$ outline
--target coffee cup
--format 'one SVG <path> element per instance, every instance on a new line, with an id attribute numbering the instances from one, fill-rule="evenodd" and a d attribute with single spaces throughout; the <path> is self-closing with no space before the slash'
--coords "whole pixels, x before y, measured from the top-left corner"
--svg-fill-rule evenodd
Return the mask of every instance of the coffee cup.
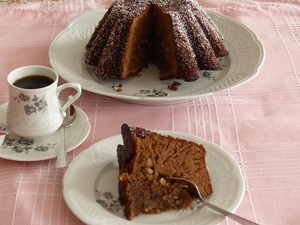
<path id="1" fill-rule="evenodd" d="M 9 101 L 7 111 L 7 125 L 10 131 L 23 137 L 33 139 L 42 137 L 51 134 L 60 128 L 64 118 L 66 109 L 81 96 L 81 88 L 80 84 L 72 82 L 61 84 L 63 85 L 58 86 L 58 81 L 59 77 L 56 71 L 48 67 L 36 65 L 31 65 L 18 68 L 9 73 L 7 80 L 9 88 Z M 61 91 L 70 88 L 77 90 L 75 94 L 69 96 L 67 101 L 62 106 L 60 102 L 59 97 Z"/>

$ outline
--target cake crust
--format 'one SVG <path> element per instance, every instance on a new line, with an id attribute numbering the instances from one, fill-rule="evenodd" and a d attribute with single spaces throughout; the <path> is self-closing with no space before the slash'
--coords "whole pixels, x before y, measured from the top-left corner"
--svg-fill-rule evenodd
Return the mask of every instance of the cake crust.
<path id="1" fill-rule="evenodd" d="M 160 213 L 164 211 L 193 207 L 192 200 L 193 198 L 187 190 L 182 188 L 182 184 L 169 182 L 168 178 L 175 177 L 180 177 L 192 180 L 198 185 L 202 195 L 205 197 L 211 195 L 212 191 L 209 174 L 205 162 L 205 150 L 203 146 L 186 140 L 160 134 L 136 127 L 131 127 L 126 124 L 122 124 L 121 130 L 123 141 L 123 145 L 118 145 L 117 150 L 117 154 L 119 165 L 119 194 L 121 203 L 124 207 L 124 213 L 127 219 L 131 220 L 136 216 L 142 213 Z"/>

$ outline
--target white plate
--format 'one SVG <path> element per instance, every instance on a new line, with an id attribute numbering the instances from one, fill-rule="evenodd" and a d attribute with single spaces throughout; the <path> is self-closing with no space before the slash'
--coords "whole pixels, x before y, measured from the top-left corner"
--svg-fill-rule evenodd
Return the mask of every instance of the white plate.
<path id="1" fill-rule="evenodd" d="M 94 225 L 105 225 L 134 224 L 138 225 L 145 224 L 190 225 L 194 224 L 201 225 L 215 225 L 222 221 L 225 217 L 206 207 L 197 207 L 192 210 L 169 211 L 160 214 L 150 215 L 143 214 L 136 217 L 131 221 L 126 220 L 123 214 L 123 210 L 120 206 L 118 200 L 118 165 L 116 153 L 117 145 L 123 143 L 121 135 L 117 135 L 100 141 L 81 153 L 72 161 L 65 174 L 63 180 L 63 196 L 68 206 L 75 215 L 82 221 L 87 224 Z M 166 131 L 157 131 L 160 133 L 182 138 L 203 144 L 207 151 L 206 161 L 210 173 L 213 190 L 213 194 L 208 200 L 232 212 L 236 210 L 240 203 L 243 197 L 245 188 L 242 174 L 236 161 L 224 150 L 218 146 L 212 143 L 191 135 L 176 132 Z"/>
<path id="2" fill-rule="evenodd" d="M 181 102 L 195 98 L 210 95 L 219 91 L 223 91 L 240 85 L 250 80 L 256 76 L 264 61 L 264 49 L 261 43 L 253 32 L 244 25 L 233 19 L 211 12 L 209 14 L 224 36 L 226 45 L 231 53 L 220 61 L 224 68 L 220 71 L 202 71 L 199 80 L 192 82 L 186 82 L 178 80 L 181 84 L 176 92 L 167 88 L 174 80 L 161 81 L 158 77 L 158 71 L 156 67 L 152 65 L 141 72 L 141 76 L 124 80 L 115 79 L 103 80 L 95 80 L 93 72 L 86 67 L 83 62 L 83 58 L 85 53 L 85 46 L 94 30 L 95 27 L 106 11 L 104 10 L 96 10 L 83 13 L 73 19 L 68 23 L 66 28 L 55 38 L 49 50 L 49 56 L 52 67 L 59 73 L 61 77 L 67 81 L 73 81 L 81 84 L 83 89 L 95 93 L 115 98 L 124 101 L 132 103 L 151 105 L 161 105 Z M 119 84 L 122 84 L 122 92 L 117 91 Z"/>
<path id="3" fill-rule="evenodd" d="M 44 138 L 39 139 L 35 140 L 26 139 L 12 134 L 8 134 L 5 138 L 3 145 L 0 146 L 0 157 L 3 158 L 18 161 L 35 161 L 44 160 L 56 157 L 57 153 L 60 148 L 61 140 L 61 134 L 60 129 L 52 134 Z M 90 124 L 87 116 L 84 111 L 79 108 L 75 106 L 76 110 L 76 119 L 73 125 L 65 129 L 66 152 L 68 152 L 72 150 L 81 144 L 85 140 L 88 135 L 90 131 Z M 0 122 L 6 124 L 6 110 L 9 103 L 5 103 L 0 106 Z"/>

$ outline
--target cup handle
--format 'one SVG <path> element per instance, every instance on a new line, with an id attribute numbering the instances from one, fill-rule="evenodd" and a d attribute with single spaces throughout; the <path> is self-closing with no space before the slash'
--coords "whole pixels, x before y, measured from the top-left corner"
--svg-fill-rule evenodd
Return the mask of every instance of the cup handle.
<path id="1" fill-rule="evenodd" d="M 77 83 L 72 82 L 68 82 L 61 85 L 57 88 L 57 96 L 59 96 L 60 92 L 65 89 L 70 88 L 72 88 L 76 90 L 77 92 L 74 96 L 72 95 L 68 96 L 68 100 L 61 108 L 61 112 L 64 118 L 66 114 L 66 112 L 65 114 L 66 109 L 80 97 L 81 93 L 81 85 Z"/>

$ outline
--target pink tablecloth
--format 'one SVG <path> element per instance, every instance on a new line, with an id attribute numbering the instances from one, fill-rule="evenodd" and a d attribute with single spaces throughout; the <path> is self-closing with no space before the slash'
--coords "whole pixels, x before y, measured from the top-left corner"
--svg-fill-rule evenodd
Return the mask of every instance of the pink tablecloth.
<path id="1" fill-rule="evenodd" d="M 243 200 L 236 212 L 240 215 L 265 225 L 293 225 L 300 224 L 300 113 L 300 0 L 286 1 L 272 0 L 242 1 L 229 0 L 223 1 L 201 1 L 203 6 L 209 9 L 238 20 L 253 30 L 258 36 L 264 45 L 266 56 L 264 65 L 256 78 L 237 88 L 187 102 L 162 106 L 146 106 L 129 104 L 85 91 L 76 104 L 84 110 L 89 117 L 91 125 L 91 131 L 85 142 L 68 154 L 69 161 L 94 143 L 119 133 L 122 122 L 151 129 L 179 131 L 195 135 L 218 144 L 234 157 L 241 168 L 245 181 L 246 188 Z M 85 1 L 76 0 L 64 1 L 59 0 L 28 3 L 9 4 L 5 1 L 0 4 L 0 104 L 8 102 L 8 88 L 6 82 L 6 75 L 16 67 L 32 64 L 48 65 L 48 50 L 52 40 L 65 26 L 70 19 L 81 12 L 97 8 L 106 8 L 111 4 L 111 0 Z M 33 162 L 20 162 L 0 159 L 0 224 L 6 225 L 33 224 L 83 224 L 68 208 L 62 196 L 62 179 L 65 171 L 55 168 L 55 159 Z M 222 224 L 235 224 L 232 220 L 226 219 Z"/>

